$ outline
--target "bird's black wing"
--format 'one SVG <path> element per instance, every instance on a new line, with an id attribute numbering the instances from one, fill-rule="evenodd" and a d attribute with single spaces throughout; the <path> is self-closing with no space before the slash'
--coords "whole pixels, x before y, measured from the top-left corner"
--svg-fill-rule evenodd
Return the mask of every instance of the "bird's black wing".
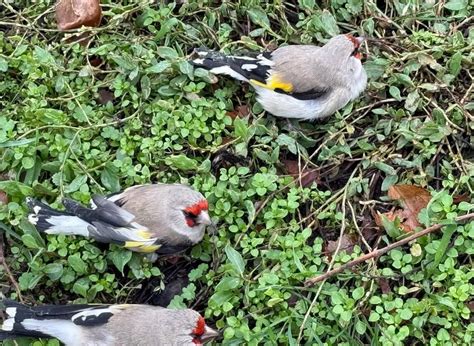
<path id="1" fill-rule="evenodd" d="M 280 93 L 289 95 L 299 100 L 313 100 L 321 98 L 325 96 L 330 92 L 330 88 L 320 89 L 313 89 L 303 92 L 287 92 L 279 88 L 277 88 L 273 91 Z"/>
<path id="2" fill-rule="evenodd" d="M 69 199 L 64 199 L 63 204 L 68 212 L 79 217 L 84 220 L 90 223 L 99 222 L 108 224 L 112 226 L 121 227 L 127 227 L 135 218 L 135 216 L 114 203 L 101 196 L 94 196 L 93 201 L 95 205 L 95 209 L 89 209 L 74 201 Z"/>
<path id="3" fill-rule="evenodd" d="M 194 51 L 198 54 L 199 58 L 192 60 L 193 66 L 201 67 L 210 70 L 221 68 L 227 68 L 232 70 L 228 72 L 219 72 L 221 73 L 232 74 L 232 71 L 239 75 L 248 80 L 254 80 L 265 84 L 271 68 L 271 52 L 255 53 L 251 53 L 244 55 L 237 56 L 224 54 L 204 49 L 197 49 Z"/>
<path id="4" fill-rule="evenodd" d="M 165 241 L 162 241 L 158 240 L 154 243 L 157 245 L 161 245 L 159 249 L 155 252 L 161 255 L 165 255 L 178 253 L 184 251 L 188 248 L 192 246 L 194 244 L 190 241 L 185 242 L 178 244 L 180 245 L 171 244 Z"/>

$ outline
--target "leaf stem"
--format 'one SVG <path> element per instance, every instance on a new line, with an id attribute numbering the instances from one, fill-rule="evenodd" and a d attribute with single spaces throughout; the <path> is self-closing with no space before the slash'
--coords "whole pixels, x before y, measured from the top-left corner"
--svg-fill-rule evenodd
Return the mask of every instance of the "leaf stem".
<path id="1" fill-rule="evenodd" d="M 354 267 L 356 265 L 366 261 L 373 258 L 379 257 L 384 254 L 395 248 L 406 244 L 411 241 L 433 232 L 437 231 L 442 228 L 445 224 L 435 224 L 419 232 L 414 233 L 411 235 L 401 240 L 391 244 L 383 248 L 372 251 L 353 260 L 340 266 L 340 267 L 330 270 L 323 274 L 316 276 L 305 281 L 305 286 L 312 286 L 317 283 L 327 279 L 330 277 L 342 272 L 347 269 Z M 456 223 L 474 218 L 474 213 L 464 215 L 460 216 L 455 219 Z"/>

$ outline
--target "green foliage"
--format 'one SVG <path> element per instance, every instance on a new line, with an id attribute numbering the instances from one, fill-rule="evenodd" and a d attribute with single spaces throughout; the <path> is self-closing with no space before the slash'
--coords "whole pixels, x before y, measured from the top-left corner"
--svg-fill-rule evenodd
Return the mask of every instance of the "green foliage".
<path id="1" fill-rule="evenodd" d="M 472 115 L 474 104 L 469 96 L 472 74 L 474 33 L 465 20 L 474 7 L 466 0 L 412 2 L 399 0 L 377 8 L 377 3 L 357 0 L 277 2 L 244 1 L 236 2 L 191 1 L 178 4 L 148 4 L 138 1 L 119 2 L 103 1 L 104 19 L 101 28 L 91 29 L 91 40 L 84 45 L 64 40 L 64 34 L 54 30 L 53 0 L 34 4 L 23 1 L 0 8 L 0 174 L 0 189 L 9 195 L 9 204 L 0 206 L 0 229 L 7 234 L 6 259 L 27 300 L 49 303 L 133 301 L 140 284 L 155 282 L 157 292 L 165 286 L 166 262 L 149 263 L 142 255 L 75 237 L 41 235 L 26 221 L 25 196 L 35 196 L 59 208 L 64 195 L 86 204 L 94 193 L 112 193 L 131 185 L 152 182 L 178 182 L 191 184 L 206 196 L 219 229 L 186 254 L 191 266 L 188 285 L 169 304 L 174 307 L 197 306 L 209 323 L 223 330 L 223 344 L 290 344 L 386 344 L 470 345 L 474 331 L 472 320 L 474 222 L 456 224 L 453 219 L 473 210 Z M 205 70 L 193 68 L 186 59 L 194 47 L 205 46 L 226 51 L 260 50 L 266 44 L 322 43 L 332 35 L 356 30 L 370 38 L 367 43 L 370 53 L 365 64 L 370 84 L 364 96 L 322 123 L 292 122 L 263 114 L 252 92 L 226 77 L 216 82 Z M 387 234 L 376 233 L 371 210 L 383 210 L 384 191 L 397 182 L 429 186 L 434 198 L 418 217 L 422 224 L 444 223 L 443 230 L 391 251 L 374 263 L 361 265 L 328 280 L 320 289 L 303 287 L 304 280 L 327 271 L 332 259 L 336 267 L 368 251 L 359 234 L 366 236 L 371 246 L 392 243 L 403 234 L 395 221 Z M 301 184 L 288 175 L 288 160 L 308 169 L 317 168 L 318 174 L 309 184 Z M 340 228 L 358 238 L 352 249 L 330 250 L 329 242 L 337 240 Z M 247 101 L 252 114 L 232 119 L 229 112 Z M 224 151 L 236 160 L 216 163 Z M 10 287 L 7 276 L 0 270 L 2 287 Z M 457 203 L 455 196 L 467 196 L 467 200 Z M 11 288 L 8 295 L 15 299 L 17 293 Z"/>

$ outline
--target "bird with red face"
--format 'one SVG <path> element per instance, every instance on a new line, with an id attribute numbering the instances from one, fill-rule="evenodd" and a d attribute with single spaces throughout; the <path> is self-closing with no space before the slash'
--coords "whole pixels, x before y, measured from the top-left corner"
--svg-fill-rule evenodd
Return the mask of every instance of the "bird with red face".
<path id="1" fill-rule="evenodd" d="M 202 241 L 206 226 L 212 224 L 208 211 L 208 203 L 202 194 L 185 185 L 179 184 L 150 184 L 130 187 L 120 193 L 106 197 L 100 196 L 94 196 L 91 202 L 91 207 L 87 208 L 76 202 L 66 198 L 62 201 L 66 211 L 58 211 L 39 201 L 30 198 L 26 199 L 30 209 L 28 219 L 39 231 L 49 234 L 56 234 L 77 235 L 91 238 L 99 242 L 108 243 L 114 243 L 136 252 L 167 254 L 175 254 Z"/>
<path id="2" fill-rule="evenodd" d="M 150 346 L 154 345 L 191 346 L 201 345 L 207 341 L 219 336 L 218 332 L 207 326 L 203 317 L 197 312 L 190 309 L 175 310 L 155 306 L 134 304 L 110 305 L 46 305 L 34 307 L 30 307 L 11 300 L 2 300 L 7 317 L 0 328 L 0 340 L 11 339 L 22 337 L 45 338 L 57 338 L 67 346 L 99 345 L 104 346 L 122 346 L 137 345 Z"/>
<path id="3" fill-rule="evenodd" d="M 212 73 L 218 75 L 223 74 L 248 83 L 256 90 L 257 100 L 265 110 L 274 115 L 280 117 L 312 120 L 326 117 L 334 113 L 356 97 L 367 87 L 367 75 L 361 63 L 360 47 L 364 39 L 350 35 L 337 35 L 328 40 L 324 46 L 302 45 L 289 45 L 280 47 L 271 52 L 243 55 L 228 55 L 218 52 L 200 49 L 195 50 L 199 57 L 191 61 L 194 65 L 208 70 Z"/>

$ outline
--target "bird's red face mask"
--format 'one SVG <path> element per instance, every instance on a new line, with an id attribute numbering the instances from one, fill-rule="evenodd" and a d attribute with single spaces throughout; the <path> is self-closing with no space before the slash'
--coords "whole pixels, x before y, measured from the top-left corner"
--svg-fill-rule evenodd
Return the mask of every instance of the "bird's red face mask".
<path id="1" fill-rule="evenodd" d="M 208 213 L 208 204 L 207 200 L 202 200 L 190 206 L 183 210 L 184 215 L 186 223 L 189 227 L 194 227 L 203 224 L 207 225 L 211 223 Z"/>
<path id="2" fill-rule="evenodd" d="M 362 54 L 359 51 L 360 46 L 363 41 L 363 38 L 360 37 L 356 38 L 354 36 L 350 35 L 346 35 L 346 36 L 352 43 L 354 47 L 354 49 L 351 55 L 360 60 L 362 58 Z"/>
<path id="3" fill-rule="evenodd" d="M 200 316 L 197 322 L 195 327 L 192 332 L 193 339 L 192 342 L 197 345 L 203 345 L 203 343 L 220 335 L 219 334 L 218 332 L 206 326 L 205 319 L 201 316 Z"/>

